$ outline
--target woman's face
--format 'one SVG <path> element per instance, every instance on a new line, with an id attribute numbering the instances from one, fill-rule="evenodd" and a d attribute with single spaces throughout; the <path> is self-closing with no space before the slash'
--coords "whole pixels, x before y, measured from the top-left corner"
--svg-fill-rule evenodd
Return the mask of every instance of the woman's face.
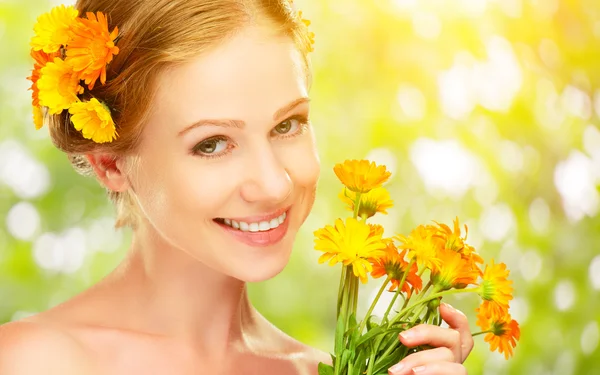
<path id="1" fill-rule="evenodd" d="M 272 277 L 281 271 L 288 261 L 296 234 L 312 207 L 320 168 L 313 131 L 309 122 L 309 107 L 306 74 L 301 55 L 290 39 L 271 36 L 263 29 L 249 28 L 243 32 L 190 63 L 173 68 L 160 77 L 152 115 L 145 128 L 138 154 L 138 163 L 131 176 L 132 185 L 147 222 L 164 240 L 217 271 L 245 281 L 259 281 Z"/>

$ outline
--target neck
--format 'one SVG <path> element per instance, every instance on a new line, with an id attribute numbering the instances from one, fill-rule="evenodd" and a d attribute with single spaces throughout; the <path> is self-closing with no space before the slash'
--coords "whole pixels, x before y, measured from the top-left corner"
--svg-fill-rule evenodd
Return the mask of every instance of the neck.
<path id="1" fill-rule="evenodd" d="M 135 232 L 131 248 L 126 259 L 107 280 L 112 291 L 118 290 L 120 302 L 119 319 L 125 324 L 126 328 L 135 331 L 170 337 L 187 342 L 201 349 L 206 353 L 226 352 L 234 345 L 244 345 L 245 338 L 253 334 L 262 318 L 249 303 L 245 282 L 233 278 L 208 267 L 180 249 L 175 248 L 153 231 L 139 228 Z"/>

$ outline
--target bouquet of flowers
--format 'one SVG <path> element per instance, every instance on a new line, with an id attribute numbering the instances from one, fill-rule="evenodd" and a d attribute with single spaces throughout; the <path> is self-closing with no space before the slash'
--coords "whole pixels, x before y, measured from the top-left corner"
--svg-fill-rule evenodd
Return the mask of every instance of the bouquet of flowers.
<path id="1" fill-rule="evenodd" d="M 383 226 L 368 223 L 368 219 L 379 213 L 384 214 L 393 204 L 388 191 L 382 186 L 392 174 L 385 167 L 366 160 L 349 160 L 335 166 L 333 170 L 344 186 L 340 194 L 341 199 L 353 213 L 352 217 L 336 219 L 335 223 L 315 231 L 315 249 L 324 252 L 318 263 L 342 264 L 337 304 L 337 321 L 334 344 L 333 366 L 319 363 L 319 375 L 386 375 L 388 368 L 413 352 L 426 349 L 421 347 L 409 348 L 402 345 L 398 338 L 399 333 L 418 324 L 441 324 L 439 308 L 442 299 L 453 294 L 470 293 L 478 295 L 483 303 L 476 309 L 477 325 L 483 330 L 472 335 L 486 334 L 485 341 L 489 343 L 492 351 L 497 350 L 509 359 L 520 336 L 519 324 L 508 313 L 513 290 L 506 265 L 492 261 L 483 267 L 484 259 L 466 242 L 468 227 L 462 235 L 458 218 L 454 219 L 453 228 L 438 222 L 418 226 L 408 235 L 399 234 L 391 238 L 383 238 Z M 369 276 L 374 279 L 383 278 L 383 283 L 364 317 L 357 317 L 359 282 L 367 283 Z M 381 296 L 386 290 L 395 294 L 382 317 L 372 315 Z"/>

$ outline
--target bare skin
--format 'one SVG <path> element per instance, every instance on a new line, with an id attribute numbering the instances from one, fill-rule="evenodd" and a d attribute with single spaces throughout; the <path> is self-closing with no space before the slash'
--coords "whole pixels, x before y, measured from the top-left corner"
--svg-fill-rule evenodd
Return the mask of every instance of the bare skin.
<path id="1" fill-rule="evenodd" d="M 95 286 L 56 307 L 23 320 L 0 326 L 0 375 L 68 374 L 173 374 L 316 375 L 318 362 L 330 363 L 329 355 L 296 341 L 273 326 L 252 307 L 246 292 L 246 283 L 273 278 L 287 265 L 297 232 L 312 208 L 320 169 L 309 112 L 308 88 L 301 56 L 292 42 L 260 27 L 251 27 L 195 60 L 161 74 L 157 94 L 139 146 L 133 158 L 97 153 L 87 155 L 100 182 L 111 191 L 132 193 L 136 201 L 139 219 L 128 254 L 120 266 Z M 404 370 L 389 370 L 392 375 L 410 374 L 413 368 L 426 366 L 422 374 L 466 374 L 462 363 L 473 347 L 466 316 L 445 306 L 441 314 L 451 327 L 419 326 L 414 337 L 400 339 L 409 347 L 428 343 L 437 348 L 410 356 L 403 360 Z M 287 212 L 285 234 L 260 244 L 244 240 L 218 221 L 224 218 L 252 222 L 283 211 Z"/>

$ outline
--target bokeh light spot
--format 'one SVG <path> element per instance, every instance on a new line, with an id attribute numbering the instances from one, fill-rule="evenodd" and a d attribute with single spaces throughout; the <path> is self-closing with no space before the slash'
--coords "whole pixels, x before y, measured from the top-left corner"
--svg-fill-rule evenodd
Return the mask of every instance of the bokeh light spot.
<path id="1" fill-rule="evenodd" d="M 598 256 L 594 257 L 590 264 L 589 269 L 589 276 L 592 287 L 596 290 L 600 290 L 600 255 L 596 255 Z"/>
<path id="2" fill-rule="evenodd" d="M 556 286 L 554 290 L 554 301 L 555 305 L 559 311 L 565 311 L 570 309 L 574 305 L 576 298 L 576 289 L 572 281 L 568 280 L 561 280 Z"/>
<path id="3" fill-rule="evenodd" d="M 529 219 L 534 230 L 539 233 L 544 233 L 548 230 L 550 222 L 551 216 L 550 208 L 544 199 L 540 197 L 538 197 L 530 204 L 529 209 Z"/>
<path id="4" fill-rule="evenodd" d="M 531 250 L 524 253 L 521 257 L 519 263 L 519 268 L 521 272 L 523 279 L 530 281 L 536 279 L 539 275 L 542 268 L 543 259 L 538 252 L 534 250 Z"/>
<path id="5" fill-rule="evenodd" d="M 514 215 L 510 207 L 502 202 L 485 209 L 480 218 L 480 226 L 483 236 L 490 241 L 500 241 L 506 237 L 514 226 L 515 222 Z"/>
<path id="6" fill-rule="evenodd" d="M 7 214 L 6 223 L 9 233 L 15 238 L 22 240 L 31 240 L 39 229 L 40 225 L 40 216 L 35 206 L 28 202 L 19 202 L 12 207 Z"/>
<path id="7" fill-rule="evenodd" d="M 596 351 L 600 338 L 598 323 L 595 321 L 590 321 L 584 328 L 582 334 L 580 338 L 580 342 L 582 351 L 587 357 Z"/>

